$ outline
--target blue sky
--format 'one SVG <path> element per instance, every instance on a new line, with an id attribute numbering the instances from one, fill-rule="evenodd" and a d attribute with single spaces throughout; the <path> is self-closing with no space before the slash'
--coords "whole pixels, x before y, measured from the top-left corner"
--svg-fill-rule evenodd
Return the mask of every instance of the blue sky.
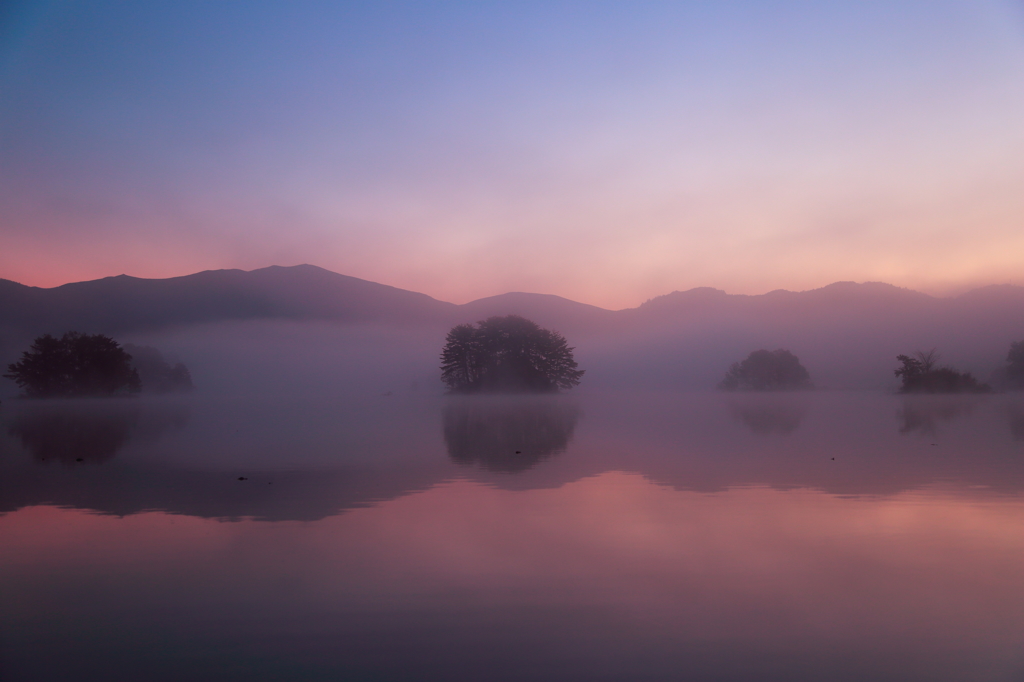
<path id="1" fill-rule="evenodd" d="M 1024 284 L 1024 9 L 1019 2 L 936 2 L 496 3 L 14 2 L 0 19 L 0 277 L 45 286 L 118 273 L 161 278 L 206 269 L 306 262 L 458 302 L 510 290 L 542 291 L 618 308 L 670 290 L 709 285 L 740 293 L 809 288 L 840 280 L 881 280 L 943 294 L 998 281 Z"/>

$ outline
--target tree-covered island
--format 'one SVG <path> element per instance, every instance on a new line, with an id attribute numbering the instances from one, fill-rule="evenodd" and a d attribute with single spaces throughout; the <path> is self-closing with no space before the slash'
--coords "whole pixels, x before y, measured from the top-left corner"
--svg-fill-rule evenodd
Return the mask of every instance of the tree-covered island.
<path id="1" fill-rule="evenodd" d="M 896 356 L 901 366 L 894 370 L 895 376 L 901 379 L 900 393 L 986 393 L 992 390 L 990 386 L 980 382 L 968 372 L 960 372 L 948 366 L 937 367 L 939 355 L 934 348 L 929 351 L 917 351 L 914 356 L 900 355 Z"/>
<path id="2" fill-rule="evenodd" d="M 19 361 L 8 365 L 8 372 L 2 376 L 16 382 L 23 390 L 26 397 L 40 398 L 100 396 L 139 392 L 141 388 L 139 374 L 132 364 L 132 357 L 114 340 L 101 334 L 92 335 L 71 331 L 58 338 L 48 334 L 36 338 L 28 351 L 24 351 Z"/>
<path id="3" fill-rule="evenodd" d="M 800 362 L 797 356 L 785 349 L 779 349 L 772 351 L 762 349 L 751 352 L 745 360 L 732 364 L 718 387 L 723 390 L 768 391 L 791 390 L 801 390 L 813 388 L 809 373 Z"/>
<path id="4" fill-rule="evenodd" d="M 1024 340 L 1011 343 L 1011 345 L 1006 360 L 1006 365 L 1004 371 L 1005 377 L 1009 388 L 1014 389 L 1024 389 Z"/>
<path id="5" fill-rule="evenodd" d="M 481 392 L 553 392 L 559 389 L 569 389 L 579 384 L 584 371 L 579 369 L 565 338 L 559 333 L 542 328 L 528 319 L 514 315 L 500 317 L 492 317 L 478 323 L 457 325 L 448 333 L 441 357 L 441 379 L 451 391 L 464 393 Z"/>

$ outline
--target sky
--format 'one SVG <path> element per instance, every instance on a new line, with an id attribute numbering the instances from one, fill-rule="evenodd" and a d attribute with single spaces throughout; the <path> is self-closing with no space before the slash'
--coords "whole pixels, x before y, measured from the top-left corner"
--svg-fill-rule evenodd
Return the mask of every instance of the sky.
<path id="1" fill-rule="evenodd" d="M 0 277 L 41 287 L 114 275 L 169 278 L 202 270 L 307 263 L 459 303 L 509 291 L 551 293 L 609 308 L 632 307 L 653 296 L 703 285 L 751 295 L 779 288 L 804 290 L 843 280 L 887 282 L 944 296 L 987 284 L 1024 283 L 1024 1 L 968 0 L 812 2 L 250 2 L 10 0 L 0 5 Z"/>

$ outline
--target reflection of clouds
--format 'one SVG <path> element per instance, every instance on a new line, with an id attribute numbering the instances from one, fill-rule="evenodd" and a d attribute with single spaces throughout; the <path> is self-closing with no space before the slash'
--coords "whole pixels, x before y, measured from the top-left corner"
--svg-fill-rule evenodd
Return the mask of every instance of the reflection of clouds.
<path id="1" fill-rule="evenodd" d="M 767 395 L 763 396 L 750 396 L 743 399 L 729 400 L 729 406 L 733 416 L 746 425 L 752 432 L 762 435 L 775 434 L 786 435 L 792 433 L 799 427 L 807 409 L 805 401 L 789 396 Z"/>
<path id="2" fill-rule="evenodd" d="M 925 396 L 904 399 L 903 407 L 897 411 L 897 416 L 900 421 L 900 433 L 918 433 L 922 435 L 934 435 L 940 423 L 948 423 L 961 416 L 972 414 L 976 402 L 967 398 L 933 398 Z"/>
<path id="3" fill-rule="evenodd" d="M 154 408 L 150 406 L 144 407 L 135 402 L 106 402 L 83 401 L 31 405 L 13 419 L 8 429 L 39 462 L 56 460 L 66 464 L 81 462 L 99 463 L 111 459 L 133 437 L 146 441 L 156 441 L 167 430 L 184 426 L 188 419 L 188 411 L 184 406 Z"/>
<path id="4" fill-rule="evenodd" d="M 196 678 L 195 641 L 232 641 L 232 663 L 252 680 L 262 678 L 268 656 L 296 669 L 315 656 L 325 679 L 353 679 L 370 669 L 376 679 L 422 679 L 427 665 L 434 679 L 949 680 L 962 680 L 998 661 L 1015 661 L 1024 627 L 1024 581 L 1020 581 L 1024 508 L 1014 499 L 981 491 L 905 493 L 881 496 L 832 495 L 811 489 L 734 488 L 718 494 L 678 491 L 635 474 L 608 472 L 544 490 L 511 491 L 462 480 L 315 522 L 275 526 L 244 519 L 230 525 L 156 512 L 121 518 L 46 507 L 22 510 L 4 517 L 0 537 L 6 555 L 5 590 L 20 597 L 4 603 L 7 622 L 32 623 L 54 608 L 53 581 L 88 612 L 59 644 L 86 640 L 91 622 L 103 622 L 110 644 L 103 657 L 50 656 L 55 664 L 79 665 L 53 680 L 109 677 L 109 659 L 124 659 L 144 670 L 169 670 L 168 679 Z M 275 616 L 260 621 L 260 637 L 251 636 L 252 610 L 237 608 L 257 595 L 260 609 Z M 40 648 L 11 647 L 4 658 L 20 665 Z M 138 646 L 138 632 L 161 632 L 160 647 Z"/>
<path id="5" fill-rule="evenodd" d="M 517 472 L 526 470 L 543 460 L 564 451 L 572 439 L 579 412 L 576 406 L 551 397 L 533 396 L 509 397 L 454 398 L 444 409 L 442 418 L 444 438 L 451 458 L 462 465 L 480 464 L 483 468 L 494 471 Z"/>

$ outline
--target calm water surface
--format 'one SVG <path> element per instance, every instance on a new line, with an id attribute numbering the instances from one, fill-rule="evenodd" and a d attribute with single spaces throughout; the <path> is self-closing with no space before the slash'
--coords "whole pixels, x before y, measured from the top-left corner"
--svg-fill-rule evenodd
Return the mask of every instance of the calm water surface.
<path id="1" fill-rule="evenodd" d="M 576 396 L 460 399 L 409 391 L 402 394 L 291 399 L 202 397 L 41 404 L 6 400 L 0 415 L 0 680 L 1024 680 L 1024 396 L 906 399 L 885 394 L 828 392 L 775 396 L 582 392 Z"/>

